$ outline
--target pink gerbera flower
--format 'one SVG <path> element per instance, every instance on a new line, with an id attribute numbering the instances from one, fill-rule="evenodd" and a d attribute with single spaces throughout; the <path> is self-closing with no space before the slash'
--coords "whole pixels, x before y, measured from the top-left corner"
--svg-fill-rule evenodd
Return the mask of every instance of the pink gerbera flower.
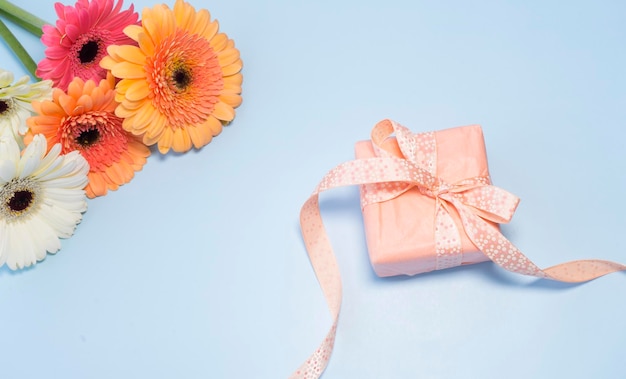
<path id="1" fill-rule="evenodd" d="M 78 77 L 86 81 L 91 79 L 97 82 L 102 79 L 106 78 L 106 70 L 100 67 L 100 60 L 107 55 L 107 47 L 112 44 L 123 45 L 129 44 L 136 45 L 138 44 L 122 32 L 125 27 L 131 25 L 139 25 L 138 16 L 132 4 L 127 10 L 121 11 L 123 0 L 92 0 L 78 0 L 74 7 L 56 3 L 54 7 L 59 18 L 55 26 L 47 25 L 43 27 L 42 43 L 47 46 L 45 53 L 46 57 L 38 65 L 36 73 L 40 78 L 53 80 L 53 86 L 65 91 L 73 78 Z"/>

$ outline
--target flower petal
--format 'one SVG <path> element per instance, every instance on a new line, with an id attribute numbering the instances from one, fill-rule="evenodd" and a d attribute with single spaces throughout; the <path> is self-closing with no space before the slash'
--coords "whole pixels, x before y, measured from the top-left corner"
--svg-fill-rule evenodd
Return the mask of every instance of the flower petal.
<path id="1" fill-rule="evenodd" d="M 146 75 L 145 71 L 142 66 L 133 63 L 127 62 L 122 62 L 114 65 L 111 69 L 112 74 L 117 77 L 122 78 L 133 79 L 144 78 Z"/>

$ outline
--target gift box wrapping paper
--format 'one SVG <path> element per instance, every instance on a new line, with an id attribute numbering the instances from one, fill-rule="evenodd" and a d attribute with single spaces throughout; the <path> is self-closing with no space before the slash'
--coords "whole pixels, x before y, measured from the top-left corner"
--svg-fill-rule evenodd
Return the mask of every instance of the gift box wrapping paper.
<path id="1" fill-rule="evenodd" d="M 437 269 L 437 258 L 434 233 L 436 199 L 425 195 L 416 187 L 412 187 L 398 196 L 386 201 L 368 203 L 361 196 L 366 238 L 371 262 L 376 274 L 382 277 L 398 275 L 413 275 Z M 489 177 L 488 165 L 482 129 L 479 125 L 470 125 L 433 132 L 436 143 L 436 176 L 452 184 L 470 177 Z M 464 231 L 458 213 L 450 208 L 450 213 L 460 232 L 461 244 L 461 265 L 483 262 L 489 260 L 470 240 Z M 356 159 L 377 157 L 372 141 L 360 141 L 355 145 Z M 384 141 L 383 148 L 393 155 L 401 158 L 403 156 L 396 139 L 392 137 Z M 362 191 L 367 190 L 365 186 L 361 186 Z M 377 190 L 370 187 L 370 191 Z"/>

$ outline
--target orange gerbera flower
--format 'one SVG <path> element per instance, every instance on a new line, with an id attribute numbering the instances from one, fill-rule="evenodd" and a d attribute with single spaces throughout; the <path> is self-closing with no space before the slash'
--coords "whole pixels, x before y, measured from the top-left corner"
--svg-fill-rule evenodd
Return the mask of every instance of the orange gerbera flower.
<path id="1" fill-rule="evenodd" d="M 211 21 L 210 13 L 204 9 L 197 12 L 192 6 L 182 0 L 177 0 L 172 10 L 164 4 L 144 9 L 142 15 L 142 26 L 130 25 L 123 30 L 132 39 L 138 42 L 138 46 L 124 45 L 120 46 L 112 45 L 107 49 L 109 56 L 103 58 L 101 65 L 122 80 L 117 85 L 116 100 L 120 102 L 115 114 L 123 118 L 124 129 L 142 137 L 146 145 L 158 144 L 159 152 L 166 153 L 171 149 L 177 152 L 183 152 L 206 145 L 222 130 L 222 125 L 232 121 L 235 116 L 234 108 L 241 104 L 242 63 L 239 52 L 234 46 L 234 42 L 222 33 L 218 33 L 218 21 Z"/>
<path id="2" fill-rule="evenodd" d="M 52 101 L 33 102 L 33 109 L 40 115 L 27 118 L 27 123 L 30 129 L 24 140 L 27 144 L 31 142 L 34 135 L 41 133 L 45 136 L 49 147 L 61 142 L 63 154 L 76 150 L 86 159 L 90 167 L 88 177 L 89 183 L 84 190 L 90 198 L 105 195 L 108 190 L 116 190 L 121 185 L 129 182 L 133 177 L 135 171 L 141 170 L 150 154 L 149 150 L 138 138 L 122 129 L 122 119 L 113 113 L 118 104 L 115 100 L 115 78 L 109 74 L 106 79 L 101 80 L 98 85 L 92 80 L 85 81 L 75 77 L 70 84 L 66 93 L 60 89 L 54 89 Z"/>

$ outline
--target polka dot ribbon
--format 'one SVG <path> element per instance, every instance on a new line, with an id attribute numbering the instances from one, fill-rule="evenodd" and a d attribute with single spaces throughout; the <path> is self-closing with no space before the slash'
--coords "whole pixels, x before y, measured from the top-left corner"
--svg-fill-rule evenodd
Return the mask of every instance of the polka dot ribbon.
<path id="1" fill-rule="evenodd" d="M 303 238 L 310 260 L 323 292 L 333 320 L 330 330 L 318 348 L 290 377 L 305 379 L 319 378 L 326 367 L 333 348 L 342 296 L 342 288 L 340 274 L 333 250 L 324 228 L 319 207 L 319 194 L 324 191 L 342 186 L 361 185 L 365 203 L 389 200 L 416 186 L 421 193 L 435 199 L 435 225 L 434 236 L 436 243 L 437 269 L 460 265 L 460 240 L 458 227 L 449 215 L 453 208 L 459 214 L 463 230 L 478 249 L 498 265 L 512 272 L 570 283 L 585 282 L 613 272 L 626 270 L 626 266 L 613 262 L 601 260 L 583 260 L 568 262 L 544 269 L 538 267 L 500 233 L 499 229 L 489 222 L 503 223 L 509 221 L 518 203 L 518 198 L 504 190 L 489 184 L 489 177 L 469 178 L 451 185 L 436 177 L 436 148 L 434 133 L 414 134 L 404 127 L 390 120 L 385 120 L 376 125 L 372 133 L 372 142 L 378 157 L 350 161 L 339 165 L 326 174 L 311 196 L 302 207 L 300 217 Z M 387 138 L 394 132 L 403 156 L 397 156 L 385 148 Z"/>

